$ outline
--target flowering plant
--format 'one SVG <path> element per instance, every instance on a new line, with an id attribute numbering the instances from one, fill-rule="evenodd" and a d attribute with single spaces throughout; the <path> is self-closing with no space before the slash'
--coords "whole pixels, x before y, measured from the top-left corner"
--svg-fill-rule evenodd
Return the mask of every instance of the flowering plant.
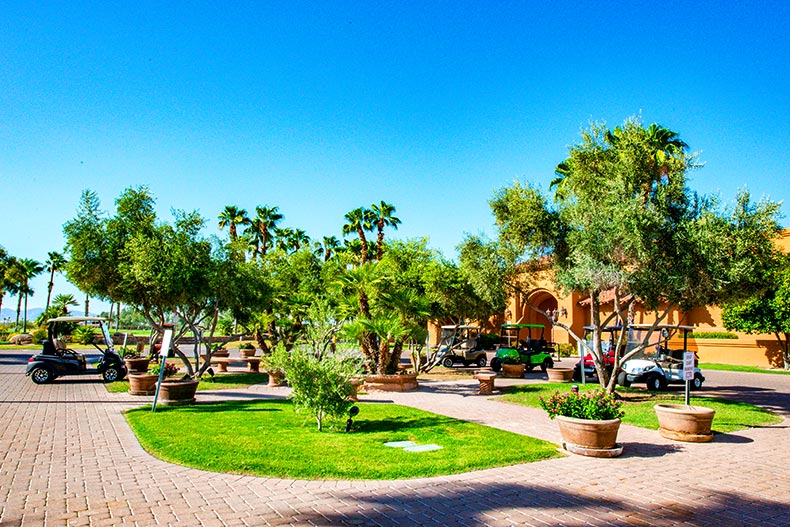
<path id="1" fill-rule="evenodd" d="M 177 374 L 179 370 L 178 366 L 172 363 L 165 363 L 164 376 L 165 378 L 170 377 Z M 155 375 L 159 375 L 161 368 L 161 363 L 157 363 L 149 369 L 150 373 Z"/>
<path id="2" fill-rule="evenodd" d="M 547 399 L 540 397 L 540 406 L 548 413 L 550 418 L 554 419 L 557 415 L 579 419 L 600 420 L 608 420 L 620 418 L 624 415 L 621 409 L 621 402 L 612 395 L 600 390 L 583 393 L 572 392 L 564 393 L 557 391 Z"/>

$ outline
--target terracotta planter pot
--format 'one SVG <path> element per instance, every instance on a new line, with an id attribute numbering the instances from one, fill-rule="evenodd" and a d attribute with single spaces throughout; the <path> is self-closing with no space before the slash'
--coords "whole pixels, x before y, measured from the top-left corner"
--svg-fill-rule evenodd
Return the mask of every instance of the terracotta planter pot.
<path id="1" fill-rule="evenodd" d="M 366 376 L 364 386 L 366 391 L 375 391 L 398 392 L 414 391 L 418 389 L 417 374 L 402 374 L 400 375 L 372 375 Z"/>
<path id="2" fill-rule="evenodd" d="M 227 357 L 229 356 L 229 352 L 226 348 L 221 348 L 212 352 L 212 357 Z"/>
<path id="3" fill-rule="evenodd" d="M 547 373 L 549 382 L 567 382 L 571 381 L 573 374 L 573 369 L 560 369 L 548 368 Z"/>
<path id="4" fill-rule="evenodd" d="M 128 375 L 129 387 L 129 395 L 154 395 L 155 393 L 158 376 L 153 374 L 143 373 L 142 374 L 130 372 Z"/>
<path id="5" fill-rule="evenodd" d="M 190 404 L 195 402 L 195 394 L 199 383 L 195 380 L 164 380 L 160 388 L 159 397 L 160 404 L 168 406 L 177 406 Z"/>
<path id="6" fill-rule="evenodd" d="M 250 358 L 255 356 L 256 350 L 257 349 L 239 349 L 239 354 L 241 358 Z"/>
<path id="7" fill-rule="evenodd" d="M 673 404 L 658 404 L 654 406 L 659 422 L 659 432 L 662 437 L 673 440 L 689 442 L 707 442 L 712 440 L 711 426 L 716 410 L 704 407 Z"/>
<path id="8" fill-rule="evenodd" d="M 136 373 L 144 374 L 147 373 L 148 368 L 150 360 L 149 358 L 130 358 L 124 360 L 128 370 L 129 374 Z"/>
<path id="9" fill-rule="evenodd" d="M 359 378 L 354 378 L 349 381 L 354 391 L 348 398 L 353 401 L 358 401 L 358 397 L 360 389 L 364 385 L 364 380 Z"/>
<path id="10" fill-rule="evenodd" d="M 273 387 L 278 387 L 283 385 L 283 375 L 282 371 L 278 370 L 267 370 L 268 378 L 268 386 Z"/>
<path id="11" fill-rule="evenodd" d="M 477 371 L 474 376 L 479 382 L 479 388 L 478 393 L 481 395 L 489 395 L 493 394 L 494 387 L 497 374 L 492 371 Z"/>
<path id="12" fill-rule="evenodd" d="M 522 378 L 525 370 L 525 364 L 502 364 L 502 370 L 503 376 L 507 378 Z"/>
<path id="13" fill-rule="evenodd" d="M 614 457 L 622 453 L 622 447 L 618 447 L 616 443 L 617 435 L 621 421 L 617 419 L 609 420 L 592 420 L 580 419 L 562 416 L 558 416 L 554 419 L 558 422 L 565 449 L 571 452 L 592 457 Z"/>

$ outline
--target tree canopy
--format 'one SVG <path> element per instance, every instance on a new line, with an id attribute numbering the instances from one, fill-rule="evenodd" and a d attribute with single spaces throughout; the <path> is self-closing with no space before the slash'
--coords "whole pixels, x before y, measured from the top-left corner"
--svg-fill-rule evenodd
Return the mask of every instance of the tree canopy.
<path id="1" fill-rule="evenodd" d="M 684 310 L 746 296 L 763 288 L 775 253 L 773 241 L 777 231 L 778 204 L 765 200 L 754 205 L 746 191 L 740 192 L 733 207 L 725 209 L 717 199 L 700 196 L 687 187 L 687 172 L 697 168 L 696 158 L 674 132 L 654 124 L 646 128 L 634 117 L 611 131 L 599 123 L 582 132 L 581 142 L 570 149 L 568 158 L 557 165 L 557 178 L 552 182 L 553 196 L 545 194 L 538 185 L 517 182 L 496 192 L 490 203 L 496 222 L 498 237 L 494 243 L 470 236 L 461 247 L 461 265 L 482 297 L 494 299 L 500 290 L 529 293 L 541 271 L 550 270 L 558 289 L 566 293 L 575 292 L 590 298 L 594 330 L 592 348 L 564 324 L 543 313 L 548 321 L 564 329 L 592 353 L 601 382 L 611 390 L 615 385 L 604 370 L 599 328 L 614 322 L 628 326 L 632 304 L 638 297 L 643 309 L 654 312 L 657 325 L 676 307 Z M 614 296 L 613 314 L 602 316 L 600 294 L 609 291 Z M 644 342 L 624 359 L 648 345 Z"/>

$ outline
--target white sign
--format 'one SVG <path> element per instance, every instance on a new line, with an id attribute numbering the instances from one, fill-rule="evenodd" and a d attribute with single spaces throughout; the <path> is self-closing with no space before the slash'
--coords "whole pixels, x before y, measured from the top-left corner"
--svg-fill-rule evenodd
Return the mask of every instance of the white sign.
<path id="1" fill-rule="evenodd" d="M 160 357 L 167 357 L 171 344 L 173 333 L 173 329 L 166 329 L 163 336 L 162 343 L 160 351 Z"/>
<path id="2" fill-rule="evenodd" d="M 693 380 L 694 376 L 695 360 L 695 352 L 684 352 L 683 367 L 683 380 Z"/>

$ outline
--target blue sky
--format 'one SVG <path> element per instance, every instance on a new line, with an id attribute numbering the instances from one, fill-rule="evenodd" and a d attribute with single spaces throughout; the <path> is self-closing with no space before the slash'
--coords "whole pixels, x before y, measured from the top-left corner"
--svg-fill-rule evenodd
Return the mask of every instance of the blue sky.
<path id="1" fill-rule="evenodd" d="M 690 176 L 693 189 L 729 200 L 746 185 L 755 197 L 786 200 L 790 137 L 790 2 L 623 2 L 415 2 L 12 2 L 0 4 L 0 178 L 4 195 L 0 243 L 14 256 L 45 260 L 48 251 L 63 249 L 62 224 L 74 215 L 81 190 L 94 189 L 108 210 L 124 188 L 145 184 L 153 190 L 164 218 L 171 208 L 197 210 L 209 220 L 205 233 L 216 234 L 216 215 L 229 203 L 254 211 L 255 205 L 279 205 L 285 226 L 305 229 L 311 237 L 339 235 L 346 211 L 383 200 L 394 204 L 403 222 L 396 237 L 426 236 L 450 258 L 466 233 L 492 232 L 488 200 L 494 191 L 518 178 L 547 185 L 582 128 L 594 119 L 614 126 L 635 113 L 678 132 L 706 165 Z M 35 280 L 31 308 L 46 303 L 46 278 Z M 58 277 L 55 292 L 71 292 Z"/>

